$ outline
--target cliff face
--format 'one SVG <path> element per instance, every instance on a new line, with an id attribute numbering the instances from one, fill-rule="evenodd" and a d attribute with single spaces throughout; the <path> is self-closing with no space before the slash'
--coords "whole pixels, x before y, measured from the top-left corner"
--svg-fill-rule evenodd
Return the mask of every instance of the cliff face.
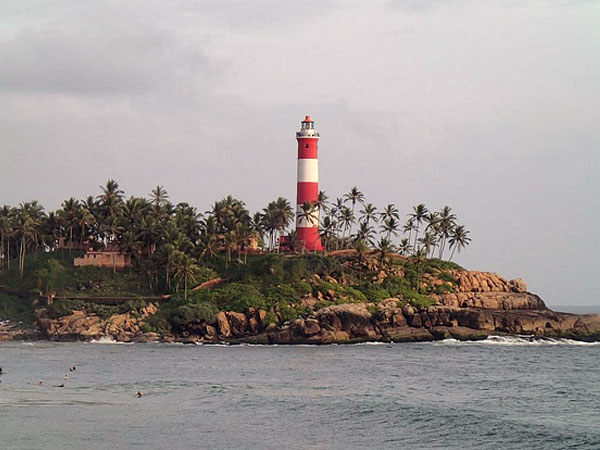
<path id="1" fill-rule="evenodd" d="M 194 335 L 163 337 L 164 340 L 174 339 L 190 341 L 275 344 L 321 344 L 370 340 L 403 341 L 431 340 L 451 337 L 459 339 L 480 339 L 492 334 L 521 334 L 594 340 L 600 339 L 600 315 L 577 315 L 550 311 L 538 296 L 528 292 L 525 283 L 520 279 L 508 281 L 493 273 L 454 271 L 454 291 L 434 296 L 438 303 L 428 308 L 420 308 L 404 304 L 396 297 L 376 303 L 350 303 L 329 306 L 315 311 L 308 317 L 278 326 L 267 322 L 267 311 L 250 309 L 244 313 L 227 311 L 218 313 L 213 322 L 203 322 L 194 327 Z M 54 340 L 99 338 L 104 336 L 121 341 L 152 341 L 161 338 L 154 333 L 142 333 L 140 325 L 158 309 L 151 305 L 134 315 L 130 313 L 111 316 L 105 320 L 79 312 L 54 320 L 40 317 L 38 321 L 42 337 Z"/>

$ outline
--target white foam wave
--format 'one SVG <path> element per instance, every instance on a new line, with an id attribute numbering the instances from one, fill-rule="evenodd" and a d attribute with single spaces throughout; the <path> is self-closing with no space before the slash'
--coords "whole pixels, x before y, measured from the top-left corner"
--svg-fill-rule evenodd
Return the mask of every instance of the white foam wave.
<path id="1" fill-rule="evenodd" d="M 481 345 L 504 346 L 599 346 L 600 342 L 587 342 L 564 338 L 556 338 L 540 337 L 525 335 L 520 335 L 516 336 L 488 336 L 485 340 L 463 341 L 451 338 L 435 342 L 434 345 Z"/>
<path id="2" fill-rule="evenodd" d="M 125 342 L 117 341 L 109 337 L 105 336 L 104 336 L 97 339 L 93 339 L 89 341 L 89 343 L 96 344 L 102 344 L 121 345 L 131 345 L 134 343 L 132 342 Z"/>

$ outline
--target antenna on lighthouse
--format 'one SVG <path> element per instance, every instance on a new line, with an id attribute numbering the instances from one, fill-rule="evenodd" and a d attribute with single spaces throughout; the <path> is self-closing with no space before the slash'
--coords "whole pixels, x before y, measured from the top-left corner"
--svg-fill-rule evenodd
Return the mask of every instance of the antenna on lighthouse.
<path id="1" fill-rule="evenodd" d="M 303 243 L 305 249 L 311 251 L 322 250 L 322 246 L 319 231 L 319 212 L 317 205 L 319 192 L 318 181 L 318 141 L 320 136 L 314 127 L 314 122 L 308 114 L 301 123 L 301 128 L 296 134 L 298 145 L 297 199 L 296 228 L 299 240 Z"/>

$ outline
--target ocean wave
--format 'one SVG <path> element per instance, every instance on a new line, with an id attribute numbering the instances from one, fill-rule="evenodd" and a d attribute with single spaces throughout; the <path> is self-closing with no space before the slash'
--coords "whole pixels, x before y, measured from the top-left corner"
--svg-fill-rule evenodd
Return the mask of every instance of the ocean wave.
<path id="1" fill-rule="evenodd" d="M 94 344 L 102 344 L 121 345 L 131 345 L 134 343 L 132 342 L 125 342 L 117 341 L 109 337 L 104 336 L 97 339 L 93 339 L 89 341 L 89 343 Z"/>
<path id="2" fill-rule="evenodd" d="M 462 341 L 452 338 L 434 342 L 434 345 L 483 345 L 506 346 L 595 346 L 600 345 L 600 342 L 590 342 L 574 340 L 575 339 L 559 338 L 539 337 L 528 335 L 519 335 L 515 336 L 489 336 L 483 340 Z"/>

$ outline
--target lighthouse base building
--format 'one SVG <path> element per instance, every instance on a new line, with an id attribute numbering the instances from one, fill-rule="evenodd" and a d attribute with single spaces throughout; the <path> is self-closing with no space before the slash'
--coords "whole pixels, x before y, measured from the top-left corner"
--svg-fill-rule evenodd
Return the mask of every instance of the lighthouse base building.
<path id="1" fill-rule="evenodd" d="M 301 244 L 308 251 L 321 251 L 322 247 L 319 230 L 319 212 L 317 205 L 319 195 L 318 172 L 318 142 L 320 135 L 314 128 L 314 123 L 308 114 L 301 124 L 301 128 L 296 134 L 298 149 L 297 192 L 296 230 Z"/>

